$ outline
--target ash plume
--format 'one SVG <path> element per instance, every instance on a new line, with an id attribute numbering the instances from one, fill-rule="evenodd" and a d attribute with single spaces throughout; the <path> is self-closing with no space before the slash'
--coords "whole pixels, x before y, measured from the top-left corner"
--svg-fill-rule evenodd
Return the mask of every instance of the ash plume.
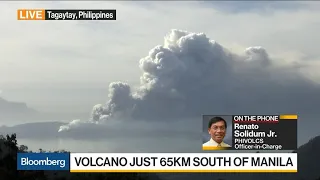
<path id="1" fill-rule="evenodd" d="M 204 33 L 194 33 L 173 29 L 164 39 L 164 44 L 155 47 L 149 51 L 148 55 L 139 61 L 139 67 L 142 71 L 139 88 L 134 92 L 128 84 L 120 82 L 114 82 L 109 85 L 109 100 L 104 104 L 93 106 L 91 118 L 86 122 L 73 121 L 68 125 L 61 127 L 59 131 L 64 131 L 82 124 L 92 123 L 97 124 L 119 119 L 161 121 L 191 117 L 200 117 L 204 114 L 235 114 L 239 113 L 252 114 L 302 113 L 315 113 L 320 103 L 319 86 L 309 80 L 299 72 L 298 66 L 289 65 L 285 67 L 279 67 L 263 47 L 258 46 L 246 48 L 242 54 L 236 54 L 225 48 L 217 42 L 208 38 Z"/>

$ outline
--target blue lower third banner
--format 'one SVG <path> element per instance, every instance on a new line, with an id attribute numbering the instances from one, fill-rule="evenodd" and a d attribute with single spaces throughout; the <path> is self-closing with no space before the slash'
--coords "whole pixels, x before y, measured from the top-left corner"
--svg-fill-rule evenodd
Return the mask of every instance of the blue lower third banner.
<path id="1" fill-rule="evenodd" d="M 17 158 L 17 170 L 69 170 L 70 165 L 70 154 L 68 153 L 18 153 Z"/>

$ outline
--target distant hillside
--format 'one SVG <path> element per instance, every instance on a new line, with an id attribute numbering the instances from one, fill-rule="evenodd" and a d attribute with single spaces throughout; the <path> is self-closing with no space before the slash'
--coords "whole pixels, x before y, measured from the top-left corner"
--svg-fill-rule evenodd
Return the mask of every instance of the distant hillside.
<path id="1" fill-rule="evenodd" d="M 28 107 L 26 103 L 22 102 L 12 102 L 4 99 L 0 97 L 0 126 L 4 124 L 6 125 L 8 124 L 12 125 L 17 124 L 21 124 L 26 122 L 45 121 L 68 121 L 71 119 L 84 119 L 89 117 L 89 113 L 87 112 L 70 113 L 56 112 L 40 112 L 32 108 Z"/>
<path id="2" fill-rule="evenodd" d="M 320 136 L 316 136 L 318 137 L 313 138 L 307 143 L 299 147 L 297 151 L 298 153 L 298 174 L 290 173 L 277 173 L 273 174 L 269 173 L 203 173 L 195 174 L 197 173 L 179 174 L 160 174 L 161 178 L 169 180 L 193 180 L 197 179 L 206 180 L 216 180 L 220 179 L 227 180 L 232 180 L 236 179 L 239 180 L 243 179 L 248 180 L 304 180 L 317 180 L 317 178 L 320 178 Z"/>
<path id="3" fill-rule="evenodd" d="M 313 179 L 316 177 L 320 177 L 320 136 L 316 136 L 318 137 L 313 138 L 307 143 L 303 145 L 299 148 L 297 152 L 298 152 L 299 174 L 303 179 Z"/>
<path id="4" fill-rule="evenodd" d="M 0 128 L 0 134 L 4 135 L 5 134 L 9 134 L 16 133 L 18 137 L 29 138 L 37 139 L 40 138 L 55 138 L 57 134 L 57 132 L 60 126 L 65 125 L 65 123 L 61 122 L 38 122 L 34 123 L 29 123 L 13 126 L 12 127 L 2 126 Z"/>
<path id="5" fill-rule="evenodd" d="M 31 114 L 36 113 L 36 110 L 35 110 L 31 108 L 27 107 L 26 103 L 18 102 L 11 102 L 4 99 L 0 97 L 0 114 L 4 115 L 5 114 L 11 114 L 15 113 L 16 114 L 20 114 L 24 113 Z"/>
<path id="6" fill-rule="evenodd" d="M 11 122 L 23 119 L 29 120 L 36 119 L 39 114 L 37 111 L 27 106 L 26 103 L 20 102 L 11 102 L 4 99 L 0 97 L 0 119 L 2 123 L 5 122 Z"/>

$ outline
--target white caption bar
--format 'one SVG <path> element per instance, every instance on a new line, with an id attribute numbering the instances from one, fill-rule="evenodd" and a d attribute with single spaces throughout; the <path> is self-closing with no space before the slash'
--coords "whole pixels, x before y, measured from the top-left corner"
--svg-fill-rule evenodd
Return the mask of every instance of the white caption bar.
<path id="1" fill-rule="evenodd" d="M 73 172 L 297 172 L 297 153 L 70 153 L 70 171 Z"/>

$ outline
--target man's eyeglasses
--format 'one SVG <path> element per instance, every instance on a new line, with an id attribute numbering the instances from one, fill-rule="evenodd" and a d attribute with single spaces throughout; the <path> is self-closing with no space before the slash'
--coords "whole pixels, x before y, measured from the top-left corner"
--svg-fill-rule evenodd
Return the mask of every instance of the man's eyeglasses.
<path id="1" fill-rule="evenodd" d="M 219 130 L 224 131 L 227 129 L 224 127 L 214 126 L 210 129 L 217 130 L 221 129 Z"/>

